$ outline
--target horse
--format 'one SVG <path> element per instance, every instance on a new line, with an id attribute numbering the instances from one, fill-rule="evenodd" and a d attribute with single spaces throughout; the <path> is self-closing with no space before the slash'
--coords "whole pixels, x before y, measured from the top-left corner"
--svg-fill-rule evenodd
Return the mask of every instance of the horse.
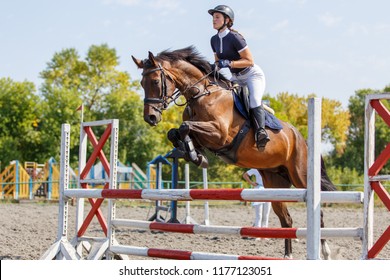
<path id="1" fill-rule="evenodd" d="M 254 138 L 254 130 L 249 126 L 245 135 L 242 132 L 248 122 L 234 107 L 234 100 L 230 82 L 216 71 L 212 66 L 194 47 L 189 47 L 172 51 L 166 50 L 156 56 L 149 51 L 147 59 L 141 60 L 132 56 L 134 63 L 143 71 L 141 83 L 145 93 L 144 104 L 144 120 L 152 126 L 156 126 L 162 119 L 163 112 L 172 103 L 186 106 L 182 116 L 183 122 L 179 128 L 168 131 L 168 137 L 174 146 L 184 151 L 187 159 L 201 166 L 207 165 L 207 159 L 204 153 L 205 149 L 214 152 L 226 162 L 231 163 L 243 168 L 257 168 L 262 175 L 265 188 L 288 188 L 292 185 L 297 188 L 307 188 L 307 143 L 299 131 L 291 124 L 281 121 L 282 129 L 278 130 L 266 128 L 270 139 L 265 148 L 258 150 Z M 285 202 L 272 202 L 272 207 L 283 228 L 291 228 L 293 223 Z M 327 175 L 323 159 L 321 157 L 321 191 L 336 191 L 335 187 Z M 324 259 L 330 259 L 330 249 L 326 241 L 321 239 L 321 249 Z M 291 239 L 285 239 L 285 258 L 292 258 L 292 244 Z M 186 104 L 177 104 L 178 96 L 183 96 Z M 321 212 L 321 227 L 324 227 L 323 216 Z M 225 151 L 233 147 L 233 154 Z M 241 139 L 237 140 L 241 134 Z"/>

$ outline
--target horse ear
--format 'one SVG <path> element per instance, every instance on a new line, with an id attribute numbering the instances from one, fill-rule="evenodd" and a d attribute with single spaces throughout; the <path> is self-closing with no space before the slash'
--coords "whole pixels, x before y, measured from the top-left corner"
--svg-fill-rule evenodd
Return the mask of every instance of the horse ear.
<path id="1" fill-rule="evenodd" d="M 157 66 L 158 62 L 157 64 L 155 57 L 152 52 L 149 51 L 148 54 L 149 52 L 149 59 L 152 63 L 153 65 Z"/>
<path id="2" fill-rule="evenodd" d="M 143 61 L 138 59 L 133 56 L 131 56 L 134 62 L 138 67 L 138 68 L 142 69 L 144 66 L 144 65 Z"/>

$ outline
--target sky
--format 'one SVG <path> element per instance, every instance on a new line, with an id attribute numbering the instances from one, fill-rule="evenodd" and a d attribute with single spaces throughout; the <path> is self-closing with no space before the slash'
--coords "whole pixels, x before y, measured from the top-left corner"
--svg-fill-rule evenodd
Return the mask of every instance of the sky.
<path id="1" fill-rule="evenodd" d="M 120 62 L 119 69 L 128 72 L 132 79 L 141 79 L 141 73 L 131 59 L 131 55 L 141 59 L 146 58 L 149 50 L 156 54 L 167 49 L 173 50 L 194 45 L 205 58 L 213 63 L 213 55 L 210 45 L 210 39 L 216 32 L 212 27 L 212 18 L 206 11 L 220 4 L 229 5 L 235 12 L 234 28 L 244 35 L 256 62 L 265 72 L 267 86 L 266 93 L 275 96 L 282 91 L 303 96 L 314 93 L 318 96 L 340 101 L 347 108 L 349 97 L 354 95 L 356 90 L 368 88 L 380 91 L 390 83 L 390 0 L 294 0 L 212 1 L 200 0 L 194 1 L 166 0 L 65 0 L 61 1 L 49 0 L 0 0 L 0 78 L 8 77 L 15 81 L 30 81 L 35 83 L 38 89 L 42 81 L 38 74 L 45 69 L 55 53 L 67 48 L 76 48 L 81 58 L 85 58 L 88 48 L 94 45 L 106 44 L 110 47 L 116 49 Z"/>

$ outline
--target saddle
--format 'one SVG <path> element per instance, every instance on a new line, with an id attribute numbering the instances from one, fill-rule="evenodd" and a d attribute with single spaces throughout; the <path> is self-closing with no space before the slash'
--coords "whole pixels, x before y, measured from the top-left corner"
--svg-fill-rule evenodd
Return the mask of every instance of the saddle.
<path id="1" fill-rule="evenodd" d="M 247 120 L 251 119 L 250 118 L 249 113 L 249 91 L 247 87 L 235 86 L 232 92 L 234 100 L 235 109 Z M 282 126 L 280 122 L 274 115 L 274 110 L 266 104 L 270 102 L 266 100 L 262 102 L 265 110 L 265 126 L 271 129 L 276 130 L 281 130 Z"/>
<path id="2" fill-rule="evenodd" d="M 245 87 L 235 86 L 232 91 L 234 102 L 234 107 L 246 120 L 233 140 L 230 144 L 220 149 L 212 151 L 226 163 L 233 164 L 237 162 L 236 154 L 239 147 L 242 141 L 251 128 L 251 124 L 249 112 L 249 90 Z M 274 116 L 273 111 L 269 106 L 265 107 L 263 103 L 265 110 L 265 126 L 271 129 L 279 131 L 283 128 L 279 120 Z"/>

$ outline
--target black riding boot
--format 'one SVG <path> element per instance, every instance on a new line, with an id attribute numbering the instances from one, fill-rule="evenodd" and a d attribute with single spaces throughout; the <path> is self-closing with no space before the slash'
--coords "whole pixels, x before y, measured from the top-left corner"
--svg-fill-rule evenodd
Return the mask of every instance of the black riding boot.
<path id="1" fill-rule="evenodd" d="M 251 117 L 252 122 L 255 130 L 255 141 L 258 149 L 264 148 L 266 144 L 270 139 L 265 129 L 265 112 L 263 106 L 258 106 L 258 107 L 250 109 Z"/>

